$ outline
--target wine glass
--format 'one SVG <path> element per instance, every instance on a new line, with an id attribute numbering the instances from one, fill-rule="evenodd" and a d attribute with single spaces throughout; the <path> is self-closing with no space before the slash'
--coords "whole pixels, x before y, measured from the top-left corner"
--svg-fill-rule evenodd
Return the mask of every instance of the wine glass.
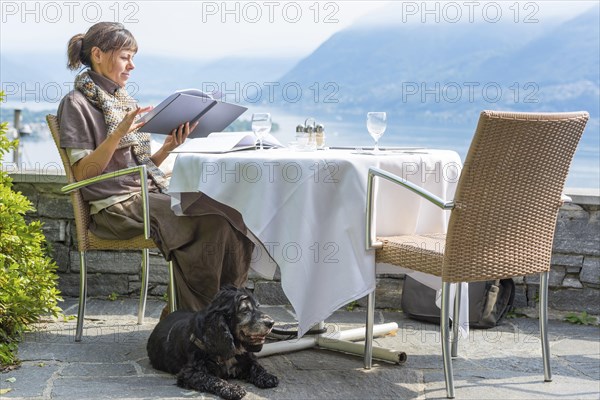
<path id="1" fill-rule="evenodd" d="M 270 113 L 254 113 L 252 116 L 252 130 L 254 134 L 259 141 L 260 146 L 259 149 L 263 151 L 263 140 L 264 136 L 270 132 L 272 124 L 271 117 Z"/>
<path id="2" fill-rule="evenodd" d="M 371 136 L 375 142 L 374 152 L 379 152 L 378 142 L 381 137 L 384 133 L 386 129 L 387 124 L 386 120 L 387 120 L 386 112 L 367 112 L 367 128 Z"/>

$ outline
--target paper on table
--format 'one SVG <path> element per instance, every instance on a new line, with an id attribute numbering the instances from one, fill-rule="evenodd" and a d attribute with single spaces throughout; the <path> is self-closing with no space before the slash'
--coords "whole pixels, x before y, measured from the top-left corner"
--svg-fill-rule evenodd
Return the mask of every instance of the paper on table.
<path id="1" fill-rule="evenodd" d="M 221 153 L 255 148 L 256 144 L 256 136 L 251 132 L 214 132 L 203 138 L 189 139 L 183 144 L 171 152 L 178 153 Z M 270 147 L 284 147 L 272 134 L 267 134 L 263 139 L 263 146 Z"/>

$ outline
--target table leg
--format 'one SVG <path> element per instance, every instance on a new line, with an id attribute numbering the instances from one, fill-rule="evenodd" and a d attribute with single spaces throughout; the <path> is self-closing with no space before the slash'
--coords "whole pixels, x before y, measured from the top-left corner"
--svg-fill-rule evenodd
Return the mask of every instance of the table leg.
<path id="1" fill-rule="evenodd" d="M 348 353 L 360 356 L 364 356 L 364 344 L 353 343 L 352 341 L 365 339 L 365 328 L 356 328 L 348 330 L 322 334 L 318 335 L 306 335 L 301 338 L 265 344 L 260 352 L 256 353 L 257 357 L 263 357 L 271 355 L 301 350 L 316 347 Z M 382 360 L 399 364 L 406 361 L 406 353 L 373 346 L 373 357 Z M 375 325 L 373 331 L 373 336 L 380 336 L 385 335 L 398 329 L 397 323 L 386 323 L 388 324 Z"/>

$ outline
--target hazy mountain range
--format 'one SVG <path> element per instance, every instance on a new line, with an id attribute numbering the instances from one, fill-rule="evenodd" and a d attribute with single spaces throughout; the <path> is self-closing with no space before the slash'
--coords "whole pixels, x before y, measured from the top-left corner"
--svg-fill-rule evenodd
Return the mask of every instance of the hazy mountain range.
<path id="1" fill-rule="evenodd" d="M 289 108 L 302 109 L 306 112 L 317 112 L 325 110 L 350 118 L 364 115 L 367 110 L 386 110 L 401 119 L 413 123 L 447 123 L 457 125 L 472 124 L 481 109 L 509 109 L 526 111 L 539 110 L 549 111 L 586 109 L 597 119 L 599 115 L 600 52 L 599 7 L 595 8 L 571 20 L 558 24 L 525 24 L 503 23 L 386 25 L 377 28 L 359 25 L 337 33 L 282 77 L 281 82 L 297 82 L 305 88 L 317 82 L 333 82 L 339 89 L 337 93 L 338 104 L 323 104 L 306 97 L 297 103 L 281 102 Z"/>
<path id="2" fill-rule="evenodd" d="M 376 25 L 358 23 L 334 35 L 303 59 L 259 58 L 254 59 L 234 57 L 207 62 L 149 55 L 140 52 L 136 57 L 137 68 L 130 79 L 139 101 L 153 103 L 177 89 L 192 87 L 213 89 L 217 86 L 232 101 L 283 109 L 294 114 L 349 121 L 362 119 L 368 110 L 386 110 L 390 115 L 390 123 L 421 125 L 474 126 L 480 110 L 489 108 L 529 111 L 588 110 L 594 119 L 592 125 L 598 130 L 600 87 L 600 6 L 568 21 L 529 24 L 504 21 L 500 23 L 418 24 L 389 23 Z M 70 88 L 74 74 L 65 69 L 65 54 L 3 54 L 0 61 L 0 79 L 3 88 L 17 91 L 25 87 L 29 92 L 11 94 L 9 101 L 23 99 L 54 103 Z M 30 93 L 37 84 L 37 95 Z"/>
<path id="3" fill-rule="evenodd" d="M 230 57 L 213 61 L 189 60 L 145 54 L 141 52 L 136 55 L 134 62 L 136 66 L 127 88 L 142 102 L 164 97 L 176 90 L 186 88 L 221 87 L 223 92 L 234 91 L 237 86 L 242 86 L 250 82 L 257 82 L 261 84 L 275 80 L 289 70 L 297 61 L 296 59 L 282 58 L 264 58 L 257 59 Z M 58 54 L 2 53 L 0 60 L 0 81 L 10 96 L 8 100 L 19 101 L 24 98 L 27 102 L 44 102 L 53 103 L 58 96 L 54 88 L 60 87 L 64 90 L 71 88 L 76 72 L 69 71 L 66 67 L 66 54 Z"/>

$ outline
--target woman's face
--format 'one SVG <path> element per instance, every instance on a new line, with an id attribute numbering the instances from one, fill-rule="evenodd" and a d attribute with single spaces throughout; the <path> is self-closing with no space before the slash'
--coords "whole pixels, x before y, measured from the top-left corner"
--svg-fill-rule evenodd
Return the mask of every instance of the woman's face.
<path id="1" fill-rule="evenodd" d="M 129 78 L 130 73 L 135 67 L 133 60 L 135 53 L 130 50 L 119 50 L 107 52 L 103 52 L 98 48 L 94 48 L 93 53 L 93 69 L 98 73 L 118 84 L 120 86 L 124 88 Z"/>

